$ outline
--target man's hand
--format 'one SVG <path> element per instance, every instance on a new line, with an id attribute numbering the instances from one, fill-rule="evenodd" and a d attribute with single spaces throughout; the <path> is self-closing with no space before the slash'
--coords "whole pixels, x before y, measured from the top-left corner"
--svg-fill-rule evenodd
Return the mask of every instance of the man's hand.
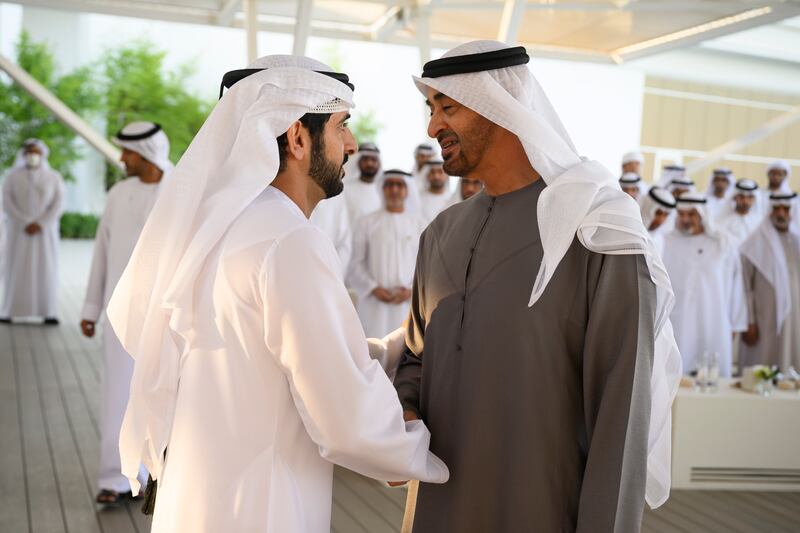
<path id="1" fill-rule="evenodd" d="M 34 235 L 41 232 L 41 226 L 37 223 L 34 222 L 26 226 L 25 229 L 26 234 L 30 235 Z"/>
<path id="2" fill-rule="evenodd" d="M 747 331 L 742 334 L 742 339 L 746 345 L 750 346 L 754 346 L 758 342 L 759 338 L 759 332 L 757 324 L 750 324 Z"/>
<path id="3" fill-rule="evenodd" d="M 390 291 L 386 289 L 381 287 L 377 287 L 372 291 L 372 295 L 382 302 L 387 303 L 391 303 L 394 298 L 394 294 Z"/>
<path id="4" fill-rule="evenodd" d="M 81 329 L 84 336 L 91 338 L 95 335 L 95 322 L 87 320 L 82 320 L 80 324 Z"/>
<path id="5" fill-rule="evenodd" d="M 408 410 L 404 410 L 403 415 L 404 421 L 409 422 L 409 421 L 418 420 L 419 418 L 414 411 Z M 391 481 L 386 483 L 391 487 L 397 487 L 402 486 L 408 483 L 408 480 L 404 481 Z"/>
<path id="6" fill-rule="evenodd" d="M 399 287 L 394 290 L 394 297 L 392 303 L 401 304 L 407 301 L 411 298 L 412 294 L 411 290 L 405 287 Z"/>

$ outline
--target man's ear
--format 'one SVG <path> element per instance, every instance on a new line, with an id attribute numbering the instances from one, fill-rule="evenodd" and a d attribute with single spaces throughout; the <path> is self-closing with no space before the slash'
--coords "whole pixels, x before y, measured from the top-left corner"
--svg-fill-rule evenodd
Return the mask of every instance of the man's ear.
<path id="1" fill-rule="evenodd" d="M 307 150 L 310 149 L 310 138 L 306 130 L 302 125 L 300 121 L 295 121 L 289 128 L 287 131 L 287 141 L 288 139 L 287 153 L 297 160 L 302 160 L 306 154 Z"/>

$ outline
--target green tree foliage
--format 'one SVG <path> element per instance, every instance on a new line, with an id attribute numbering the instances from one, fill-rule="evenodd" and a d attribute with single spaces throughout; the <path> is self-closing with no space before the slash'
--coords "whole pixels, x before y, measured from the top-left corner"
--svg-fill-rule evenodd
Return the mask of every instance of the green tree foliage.
<path id="1" fill-rule="evenodd" d="M 357 108 L 349 121 L 349 127 L 355 138 L 358 143 L 367 142 L 374 142 L 382 126 L 375 117 L 375 112 L 371 109 L 361 112 Z"/>
<path id="2" fill-rule="evenodd" d="M 108 51 L 100 60 L 100 78 L 103 89 L 107 136 L 113 136 L 127 123 L 138 120 L 152 121 L 160 124 L 170 139 L 170 158 L 176 163 L 202 125 L 213 106 L 213 102 L 207 101 L 185 90 L 185 80 L 193 74 L 193 65 L 183 65 L 175 71 L 167 71 L 164 64 L 166 53 L 155 48 L 153 44 L 143 41 Z M 106 179 L 109 187 L 122 176 L 109 165 Z"/>
<path id="3" fill-rule="evenodd" d="M 70 172 L 70 165 L 84 156 L 75 142 L 76 134 L 60 122 L 43 106 L 9 78 L 2 76 L 0 80 L 0 169 L 6 169 L 13 164 L 16 153 L 26 138 L 36 137 L 43 140 L 50 149 L 49 161 L 52 167 L 62 173 L 67 180 L 75 179 Z M 59 76 L 53 55 L 46 44 L 33 42 L 27 32 L 23 32 L 16 47 L 17 63 L 79 115 L 88 116 L 100 109 L 98 89 L 93 82 L 91 67 L 83 67 Z"/>

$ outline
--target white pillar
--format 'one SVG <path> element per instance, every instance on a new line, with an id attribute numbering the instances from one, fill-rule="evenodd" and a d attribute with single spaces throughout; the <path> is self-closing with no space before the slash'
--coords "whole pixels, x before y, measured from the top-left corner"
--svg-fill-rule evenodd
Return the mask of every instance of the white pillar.
<path id="1" fill-rule="evenodd" d="M 244 0 L 243 4 L 244 10 L 244 25 L 246 34 L 247 46 L 247 54 L 248 64 L 256 60 L 258 56 L 258 35 L 257 4 L 256 0 Z"/>
<path id="2" fill-rule="evenodd" d="M 526 0 L 506 0 L 503 11 L 498 36 L 498 40 L 508 44 L 512 44 L 516 43 L 520 23 L 525 11 Z"/>
<path id="3" fill-rule="evenodd" d="M 297 11 L 295 23 L 293 46 L 293 55 L 305 55 L 306 46 L 310 32 L 311 17 L 312 15 L 313 0 L 298 0 Z"/>

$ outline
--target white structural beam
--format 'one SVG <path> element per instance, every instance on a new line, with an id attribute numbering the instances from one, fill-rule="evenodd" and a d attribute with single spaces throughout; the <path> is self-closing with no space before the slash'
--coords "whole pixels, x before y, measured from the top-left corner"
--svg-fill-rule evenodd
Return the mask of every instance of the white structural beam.
<path id="1" fill-rule="evenodd" d="M 248 64 L 253 62 L 258 56 L 258 19 L 257 4 L 256 0 L 243 0 L 244 14 L 244 25 L 246 37 L 247 49 L 247 58 Z"/>
<path id="2" fill-rule="evenodd" d="M 670 33 L 619 48 L 611 53 L 612 58 L 618 63 L 675 49 L 697 44 L 701 42 L 775 22 L 794 16 L 800 15 L 800 4 L 794 3 L 759 7 Z"/>
<path id="3" fill-rule="evenodd" d="M 370 30 L 373 40 L 378 41 L 384 41 L 394 33 L 398 29 L 402 27 L 404 22 L 404 16 L 403 7 L 396 5 L 388 8 L 381 17 L 380 17 L 371 25 Z"/>
<path id="4" fill-rule="evenodd" d="M 222 3 L 216 17 L 216 23 L 221 26 L 230 26 L 234 19 L 235 15 L 242 7 L 242 0 L 221 0 Z"/>
<path id="5" fill-rule="evenodd" d="M 11 78 L 15 82 L 46 108 L 60 121 L 84 139 L 93 147 L 99 151 L 111 164 L 121 168 L 120 157 L 120 150 L 111 144 L 104 136 L 100 134 L 27 72 L 16 64 L 4 56 L 0 54 L 0 70 L 5 71 Z"/>
<path id="6" fill-rule="evenodd" d="M 761 126 L 727 142 L 707 152 L 705 156 L 700 159 L 693 161 L 687 168 L 687 174 L 695 173 L 712 165 L 717 161 L 721 159 L 727 154 L 736 152 L 768 136 L 793 124 L 800 121 L 800 105 L 791 111 L 779 115 L 768 121 Z"/>
<path id="7" fill-rule="evenodd" d="M 526 4 L 525 0 L 506 0 L 501 17 L 500 27 L 498 35 L 498 40 L 505 43 L 510 44 L 516 43 L 520 25 L 526 8 Z"/>
<path id="8" fill-rule="evenodd" d="M 295 20 L 293 47 L 293 55 L 305 55 L 306 46 L 310 34 L 312 13 L 313 4 L 313 0 L 297 0 L 297 12 Z"/>

